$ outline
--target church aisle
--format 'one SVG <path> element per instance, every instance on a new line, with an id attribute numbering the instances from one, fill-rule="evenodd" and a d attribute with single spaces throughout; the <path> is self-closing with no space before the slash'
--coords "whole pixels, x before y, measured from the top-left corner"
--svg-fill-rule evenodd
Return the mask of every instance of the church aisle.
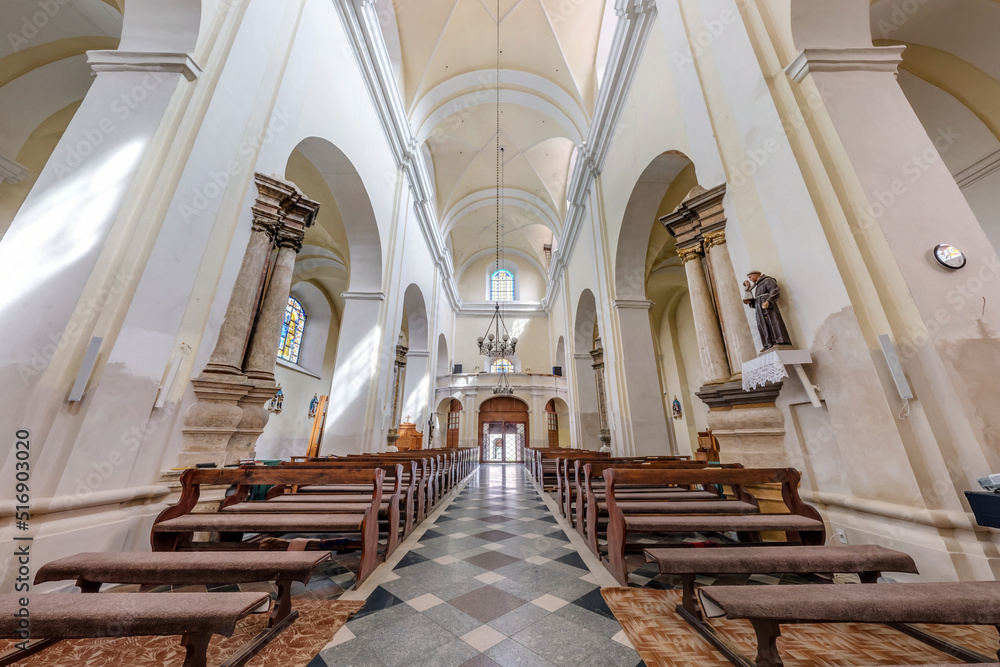
<path id="1" fill-rule="evenodd" d="M 365 608 L 337 634 L 333 642 L 308 667 L 393 667 L 403 665 L 434 667 L 491 667 L 567 665 L 613 667 L 632 667 L 642 663 L 602 598 L 597 581 L 536 491 L 522 465 L 484 465 L 368 597 Z"/>

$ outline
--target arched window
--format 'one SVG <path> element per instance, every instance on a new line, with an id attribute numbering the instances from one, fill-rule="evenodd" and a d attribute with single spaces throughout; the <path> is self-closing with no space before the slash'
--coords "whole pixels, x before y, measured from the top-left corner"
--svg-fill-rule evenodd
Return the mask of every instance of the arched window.
<path id="1" fill-rule="evenodd" d="M 279 346 L 278 357 L 292 363 L 298 363 L 302 338 L 306 321 L 306 315 L 300 302 L 293 297 L 289 297 L 286 309 Z"/>
<path id="2" fill-rule="evenodd" d="M 491 365 L 490 372 L 493 373 L 513 373 L 515 369 L 512 363 L 506 359 L 499 359 Z"/>
<path id="3" fill-rule="evenodd" d="M 504 268 L 493 273 L 491 277 L 491 300 L 497 302 L 509 302 L 514 300 L 514 281 L 513 274 Z"/>

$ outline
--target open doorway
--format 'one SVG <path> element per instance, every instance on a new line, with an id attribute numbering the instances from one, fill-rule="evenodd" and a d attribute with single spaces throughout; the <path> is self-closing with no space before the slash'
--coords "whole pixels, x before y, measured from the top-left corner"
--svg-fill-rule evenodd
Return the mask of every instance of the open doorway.
<path id="1" fill-rule="evenodd" d="M 516 463 L 523 462 L 524 449 L 528 427 L 528 413 L 526 404 L 515 398 L 493 398 L 483 403 L 480 409 L 480 444 L 481 454 L 480 459 L 482 463 Z"/>

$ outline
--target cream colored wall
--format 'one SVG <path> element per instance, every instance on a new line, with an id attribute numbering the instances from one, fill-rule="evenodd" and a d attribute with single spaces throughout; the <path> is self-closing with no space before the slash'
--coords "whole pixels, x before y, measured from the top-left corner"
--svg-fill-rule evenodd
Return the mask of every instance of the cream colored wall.
<path id="1" fill-rule="evenodd" d="M 549 347 L 549 332 L 548 319 L 544 317 L 527 317 L 509 313 L 505 319 L 512 336 L 518 336 L 517 354 L 517 371 L 538 374 L 551 374 L 552 359 Z M 479 355 L 477 344 L 477 339 L 485 334 L 490 317 L 475 317 L 461 316 L 455 319 L 454 343 L 450 351 L 455 363 L 463 364 L 464 373 L 474 373 L 477 366 L 483 372 L 487 372 L 489 360 Z"/>
<path id="2" fill-rule="evenodd" d="M 486 301 L 490 300 L 489 279 L 495 266 L 495 255 L 487 254 L 466 267 L 458 280 L 459 295 L 466 301 Z M 534 263 L 519 255 L 506 253 L 504 266 L 512 265 L 516 267 L 515 292 L 518 301 L 541 301 L 545 294 L 546 280 Z"/>

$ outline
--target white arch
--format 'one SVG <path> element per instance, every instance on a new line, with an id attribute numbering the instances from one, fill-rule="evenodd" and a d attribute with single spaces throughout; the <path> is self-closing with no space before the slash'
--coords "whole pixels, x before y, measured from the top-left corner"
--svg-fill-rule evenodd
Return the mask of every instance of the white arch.
<path id="1" fill-rule="evenodd" d="M 455 283 L 460 283 L 461 279 L 465 272 L 472 264 L 486 256 L 494 255 L 496 251 L 494 248 L 487 248 L 472 255 L 462 263 L 456 271 L 455 278 Z M 542 275 L 544 280 L 547 281 L 547 273 L 537 259 L 530 255 L 517 249 L 507 248 L 504 252 L 508 255 L 520 257 L 526 260 Z M 501 268 L 509 268 L 506 265 Z"/>
<path id="2" fill-rule="evenodd" d="M 539 218 L 540 223 L 550 228 L 556 236 L 560 233 L 562 225 L 558 214 L 549 203 L 533 194 L 520 188 L 503 188 L 500 193 L 503 206 L 523 210 Z M 462 218 L 481 208 L 495 206 L 496 198 L 496 189 L 483 189 L 465 196 L 448 209 L 442 218 L 443 235 L 448 235 L 453 228 L 459 223 Z"/>
<path id="3" fill-rule="evenodd" d="M 424 298 L 420 289 L 415 283 L 411 283 L 404 292 L 403 306 L 407 315 L 407 326 L 409 346 L 410 351 L 429 351 L 429 336 L 427 312 Z"/>
<path id="4" fill-rule="evenodd" d="M 363 181 L 350 159 L 336 146 L 327 140 L 314 136 L 302 140 L 295 148 L 311 161 L 321 174 L 335 200 L 341 214 L 348 240 L 347 252 L 350 269 L 349 290 L 357 292 L 379 292 L 382 288 L 382 253 L 380 235 L 372 204 Z"/>
<path id="5" fill-rule="evenodd" d="M 436 368 L 436 376 L 439 377 L 451 374 L 451 370 L 447 340 L 443 332 L 438 337 L 437 359 Z"/>
<path id="6" fill-rule="evenodd" d="M 575 143 L 581 143 L 588 127 L 588 115 L 572 96 L 549 79 L 525 72 L 514 70 L 501 70 L 501 102 L 515 104 L 534 109 L 556 120 Z M 429 137 L 435 127 L 447 117 L 464 109 L 479 105 L 496 103 L 496 72 L 492 70 L 478 70 L 451 78 L 428 91 L 416 104 L 412 116 L 418 141 L 423 142 Z M 506 87 L 515 85 L 517 90 Z"/>
<path id="7" fill-rule="evenodd" d="M 691 162 L 687 155 L 671 150 L 655 157 L 638 178 L 624 212 L 615 260 L 615 286 L 617 299 L 646 299 L 646 284 L 645 265 L 652 225 L 657 224 L 656 213 L 671 183 Z"/>

